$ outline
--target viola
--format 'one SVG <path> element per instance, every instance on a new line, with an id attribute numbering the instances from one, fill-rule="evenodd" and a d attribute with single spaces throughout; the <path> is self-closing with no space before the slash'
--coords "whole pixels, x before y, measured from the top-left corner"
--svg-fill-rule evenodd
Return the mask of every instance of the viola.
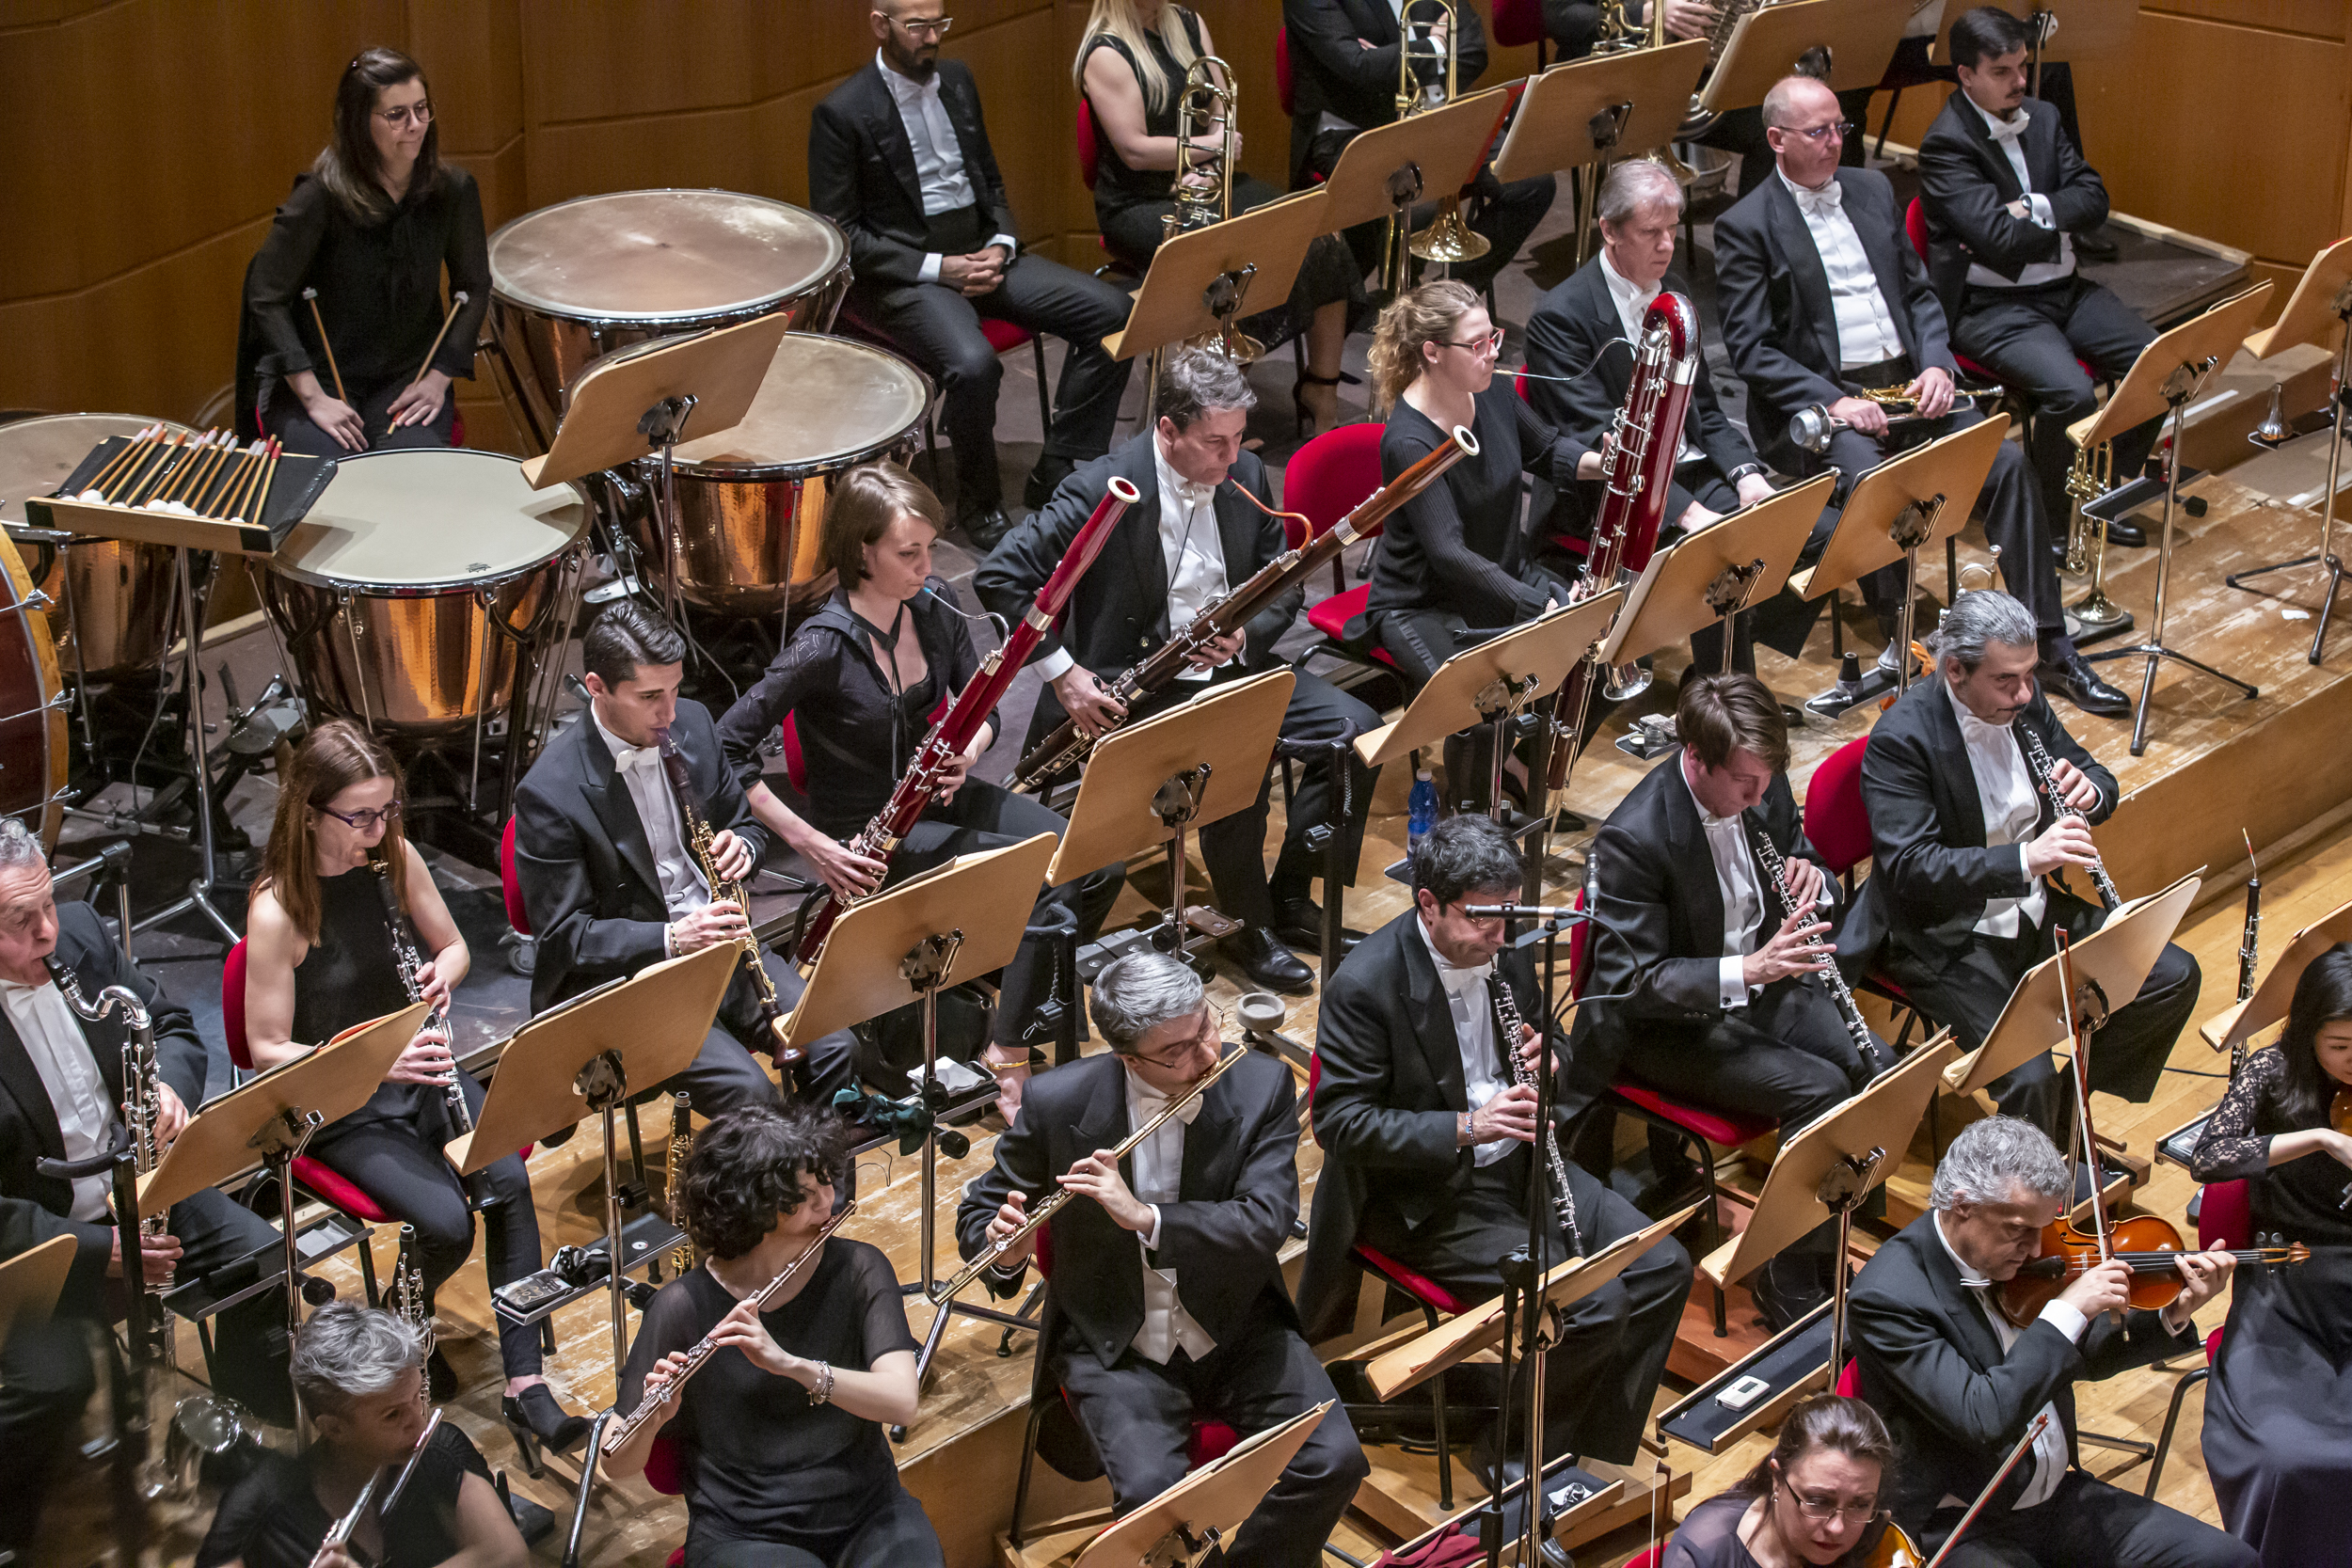
<path id="1" fill-rule="evenodd" d="M 1929 1560 L 1916 1544 L 1891 1517 L 1883 1518 L 1883 1530 L 1867 1552 L 1854 1560 L 1851 1568 L 1920 1568 Z"/>
<path id="2" fill-rule="evenodd" d="M 2156 1310 L 2176 1301 L 2185 1283 L 2177 1259 L 2196 1251 L 2185 1247 L 2176 1227 L 2159 1216 L 2142 1215 L 2111 1221 L 2106 1231 L 2107 1251 L 2103 1251 L 2097 1232 L 2077 1227 L 2063 1215 L 2043 1228 L 2038 1257 L 2023 1265 L 1997 1291 L 1998 1307 L 2010 1324 L 2024 1329 L 2037 1319 L 2044 1306 L 2075 1280 L 2111 1256 L 2131 1267 L 2130 1307 Z M 2309 1247 L 2298 1243 L 2227 1251 L 2240 1266 L 2298 1264 L 2309 1259 Z"/>

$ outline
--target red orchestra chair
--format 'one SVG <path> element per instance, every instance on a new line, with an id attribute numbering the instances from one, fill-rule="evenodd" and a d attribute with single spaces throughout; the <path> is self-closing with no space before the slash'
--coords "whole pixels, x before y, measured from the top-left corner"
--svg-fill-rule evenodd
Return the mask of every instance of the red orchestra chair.
<path id="1" fill-rule="evenodd" d="M 2254 1245 L 2249 1181 L 2242 1179 L 2204 1184 L 2198 1209 L 2198 1244 L 2201 1250 L 2241 1250 Z M 2216 1326 L 2204 1339 L 2207 1366 L 2188 1371 L 2175 1387 L 2169 1402 L 2167 1417 L 2153 1452 L 2144 1496 L 2153 1499 L 2185 1398 L 2193 1387 L 2207 1381 L 2222 1344 L 2223 1327 Z"/>
<path id="2" fill-rule="evenodd" d="M 1540 0 L 1492 0 L 1490 28 L 1494 43 L 1505 47 L 1519 47 L 1533 44 L 1536 50 L 1535 71 L 1538 74 L 1548 67 L 1550 40 L 1544 24 Z"/>
<path id="3" fill-rule="evenodd" d="M 1382 485 L 1379 448 L 1385 426 L 1376 422 L 1359 421 L 1334 427 L 1312 437 L 1294 454 L 1283 475 L 1283 504 L 1310 519 L 1311 536 L 1321 537 Z M 1350 637 L 1348 627 L 1365 613 L 1371 587 L 1368 582 L 1343 591 L 1343 573 L 1334 561 L 1334 594 L 1308 607 L 1307 621 L 1323 638 L 1308 653 L 1325 653 L 1359 669 L 1396 675 L 1394 660 L 1369 636 Z"/>
<path id="4" fill-rule="evenodd" d="M 1819 766 L 1807 784 L 1803 813 L 1805 835 L 1821 856 L 1823 873 L 1841 879 L 1850 900 L 1856 887 L 1854 868 L 1871 853 L 1870 825 L 1861 788 L 1862 765 L 1868 736 L 1863 736 L 1842 745 Z M 1901 1025 L 1891 1046 L 1899 1055 L 1904 1053 L 1915 1022 L 1928 1036 L 1935 1025 L 1897 981 L 1873 968 L 1857 984 L 1891 1004 Z"/>

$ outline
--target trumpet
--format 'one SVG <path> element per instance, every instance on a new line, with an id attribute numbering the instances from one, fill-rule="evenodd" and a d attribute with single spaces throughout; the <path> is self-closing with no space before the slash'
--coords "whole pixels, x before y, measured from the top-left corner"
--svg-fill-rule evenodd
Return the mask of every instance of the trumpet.
<path id="1" fill-rule="evenodd" d="M 1397 87 L 1393 103 L 1399 120 L 1446 105 L 1458 96 L 1459 11 L 1454 0 L 1404 0 L 1399 18 L 1400 36 Z M 1410 285 L 1408 256 L 1431 262 L 1454 265 L 1487 254 L 1491 242 L 1469 229 L 1462 215 L 1458 187 L 1439 198 L 1431 224 L 1407 235 L 1399 214 L 1391 214 L 1384 253 L 1383 288 L 1393 295 Z M 1439 22 L 1416 24 L 1412 19 L 1415 8 L 1433 6 L 1442 13 Z M 1444 26 L 1446 37 L 1442 53 L 1436 46 L 1433 36 L 1437 25 Z M 1418 68 L 1423 62 L 1434 68 L 1431 80 L 1422 81 Z M 1413 36 L 1416 24 L 1424 28 L 1419 48 Z"/>
<path id="2" fill-rule="evenodd" d="M 1817 455 L 1826 453 L 1836 432 L 1852 428 L 1848 421 L 1834 417 L 1827 404 L 1818 404 L 1802 408 L 1789 418 L 1788 435 L 1792 445 Z M 1919 413 L 1917 400 L 1908 386 L 1862 389 L 1851 394 L 1887 409 L 1889 425 L 1911 422 L 1927 417 Z M 1981 404 L 2000 397 L 1999 388 L 1954 386 L 1954 406 L 1963 399 Z"/>
<path id="3" fill-rule="evenodd" d="M 2111 626 L 2129 614 L 2104 593 L 2104 566 L 2106 545 L 2106 524 L 2087 513 L 2086 504 L 2099 499 L 2112 488 L 2112 449 L 2103 442 L 2094 449 L 2079 450 L 2065 484 L 2072 504 L 2062 570 L 2069 575 L 2091 574 L 2090 589 L 2073 608 L 2074 614 L 2087 626 L 2094 629 Z"/>

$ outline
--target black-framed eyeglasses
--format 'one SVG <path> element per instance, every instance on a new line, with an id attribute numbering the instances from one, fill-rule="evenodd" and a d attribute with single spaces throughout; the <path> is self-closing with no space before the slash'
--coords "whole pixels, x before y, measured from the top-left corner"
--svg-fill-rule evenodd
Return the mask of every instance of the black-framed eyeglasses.
<path id="1" fill-rule="evenodd" d="M 430 123 L 433 118 L 433 109 L 429 100 L 411 105 L 405 105 L 378 112 L 377 117 L 395 129 L 410 123 L 421 125 Z"/>
<path id="2" fill-rule="evenodd" d="M 1844 1505 L 1833 1495 L 1809 1496 L 1798 1492 L 1784 1477 L 1778 1482 L 1786 1491 L 1803 1516 L 1817 1523 L 1839 1516 L 1858 1525 L 1867 1524 L 1880 1513 L 1878 1499 L 1872 1498 Z"/>
<path id="3" fill-rule="evenodd" d="M 323 814 L 333 817 L 358 832 L 365 832 L 374 831 L 379 825 L 388 827 L 400 819 L 402 814 L 401 803 L 396 800 L 381 809 L 363 809 L 348 815 L 324 806 L 319 808 Z"/>
<path id="4" fill-rule="evenodd" d="M 946 35 L 950 29 L 953 20 L 951 16 L 943 16 L 935 19 L 893 19 L 901 28 L 914 37 L 936 40 Z"/>
<path id="5" fill-rule="evenodd" d="M 1842 139 L 1854 134 L 1858 128 L 1855 122 L 1849 120 L 1840 120 L 1819 126 L 1795 130 L 1793 134 L 1818 145 L 1828 135 L 1834 132 Z"/>
<path id="6" fill-rule="evenodd" d="M 1442 341 L 1446 345 L 1475 354 L 1486 353 L 1498 353 L 1504 338 L 1504 332 L 1501 329 L 1495 329 L 1484 337 L 1468 341 Z"/>

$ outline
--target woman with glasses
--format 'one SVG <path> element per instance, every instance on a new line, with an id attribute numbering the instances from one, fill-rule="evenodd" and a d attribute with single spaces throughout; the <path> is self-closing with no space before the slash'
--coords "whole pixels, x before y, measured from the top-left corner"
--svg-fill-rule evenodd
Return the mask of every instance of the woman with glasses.
<path id="1" fill-rule="evenodd" d="M 1661 1568 L 1854 1568 L 1870 1561 L 1889 1524 L 1879 1505 L 1883 1481 L 1895 1455 L 1890 1436 L 1878 1416 L 1859 1400 L 1826 1394 L 1804 1399 L 1785 1419 L 1772 1450 L 1733 1488 L 1691 1510 L 1662 1552 Z"/>
<path id="2" fill-rule="evenodd" d="M 247 271 L 238 359 L 240 409 L 254 408 L 262 430 L 295 451 L 323 456 L 377 449 L 452 445 L 455 412 L 450 383 L 471 375 L 477 335 L 489 303 L 490 275 L 479 189 L 469 173 L 440 162 L 428 83 L 419 63 L 395 50 L 372 47 L 349 62 L 337 87 L 331 140 L 294 186 Z M 451 293 L 469 296 L 444 334 L 443 268 Z"/>
<path id="3" fill-rule="evenodd" d="M 283 775 L 263 866 L 249 899 L 245 998 L 246 1039 L 253 1065 L 264 1070 L 293 1060 L 354 1025 L 403 1010 L 411 1002 L 391 941 L 390 910 L 396 904 L 421 961 L 416 987 L 443 1017 L 469 962 L 469 951 L 422 859 L 401 832 L 401 777 L 388 752 L 358 727 L 341 721 L 320 725 L 296 750 Z M 469 1193 L 441 1151 L 456 1133 L 448 1101 L 453 1078 L 472 1119 L 485 1092 L 454 1061 L 445 1025 L 421 1026 L 363 1107 L 314 1132 L 304 1152 L 348 1180 L 396 1219 L 414 1226 L 428 1297 L 472 1251 L 474 1221 Z M 501 1321 L 501 1350 L 506 1377 L 502 1414 L 532 1475 L 539 1474 L 541 1446 L 565 1450 L 584 1439 L 590 1423 L 563 1410 L 542 1378 L 539 1329 Z M 530 1275 L 541 1266 L 540 1236 L 530 1183 L 520 1155 L 508 1155 L 475 1179 L 486 1226 L 485 1267 L 493 1288 Z M 455 1376 L 438 1349 L 430 1360 L 436 1400 L 454 1395 Z"/>

